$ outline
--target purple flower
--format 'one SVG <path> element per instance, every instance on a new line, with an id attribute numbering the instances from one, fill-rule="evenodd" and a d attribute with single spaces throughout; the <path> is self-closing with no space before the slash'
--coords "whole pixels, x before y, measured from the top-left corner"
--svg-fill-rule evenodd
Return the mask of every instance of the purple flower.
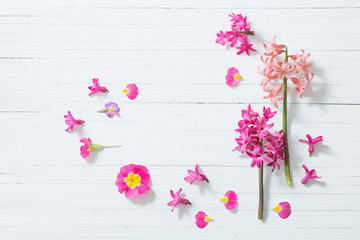
<path id="1" fill-rule="evenodd" d="M 105 109 L 98 110 L 99 113 L 105 113 L 109 118 L 113 118 L 114 116 L 115 115 L 120 116 L 119 112 L 120 110 L 119 106 L 115 103 L 114 102 L 110 102 L 106 104 L 105 105 Z"/>
<path id="2" fill-rule="evenodd" d="M 253 153 L 248 152 L 248 151 L 246 152 L 248 156 L 252 158 L 251 168 L 252 166 L 253 168 L 256 164 L 259 169 L 262 166 L 262 162 L 264 162 L 268 163 L 269 161 L 268 159 L 264 157 L 264 148 L 259 145 L 256 145 L 254 148 Z"/>

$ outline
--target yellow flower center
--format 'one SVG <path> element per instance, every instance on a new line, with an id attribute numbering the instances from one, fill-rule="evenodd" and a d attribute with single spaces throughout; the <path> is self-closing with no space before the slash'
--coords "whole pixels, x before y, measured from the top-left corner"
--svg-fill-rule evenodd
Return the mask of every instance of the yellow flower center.
<path id="1" fill-rule="evenodd" d="M 210 217 L 206 216 L 205 219 L 206 222 L 208 222 L 212 220 Z"/>
<path id="2" fill-rule="evenodd" d="M 237 74 L 235 74 L 234 77 L 234 79 L 238 81 L 238 80 L 242 78 L 241 75 Z"/>
<path id="3" fill-rule="evenodd" d="M 130 93 L 128 92 L 130 91 L 126 88 L 123 90 L 122 91 L 126 94 Z"/>
<path id="4" fill-rule="evenodd" d="M 272 209 L 278 212 L 282 211 L 281 210 L 281 208 L 278 204 L 275 208 Z"/>
<path id="5" fill-rule="evenodd" d="M 108 111 L 111 113 L 114 113 L 114 111 L 111 107 Z"/>
<path id="6" fill-rule="evenodd" d="M 227 197 L 223 197 L 223 198 L 219 200 L 225 204 L 228 202 L 228 198 Z"/>
<path id="7" fill-rule="evenodd" d="M 124 178 L 124 180 L 130 188 L 134 188 L 139 185 L 140 185 L 141 177 L 137 174 L 132 173 L 134 172 L 130 172 L 127 177 Z"/>

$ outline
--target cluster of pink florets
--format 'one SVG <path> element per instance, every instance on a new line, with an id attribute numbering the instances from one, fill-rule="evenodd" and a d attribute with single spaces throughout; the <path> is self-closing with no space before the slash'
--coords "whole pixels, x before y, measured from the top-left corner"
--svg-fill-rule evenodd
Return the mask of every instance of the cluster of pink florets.
<path id="1" fill-rule="evenodd" d="M 263 76 L 261 84 L 263 87 L 264 91 L 269 94 L 263 98 L 269 98 L 273 104 L 277 107 L 277 101 L 283 100 L 284 96 L 282 93 L 283 85 L 283 81 L 284 77 L 290 80 L 297 86 L 296 89 L 299 93 L 300 97 L 302 97 L 305 88 L 313 78 L 314 74 L 309 72 L 309 68 L 311 67 L 311 63 L 308 60 L 310 54 L 303 51 L 299 54 L 289 55 L 289 59 L 287 59 L 280 57 L 281 54 L 286 52 L 286 45 L 280 45 L 275 43 L 275 36 L 273 41 L 268 43 L 268 45 L 264 44 L 265 52 L 261 59 L 265 66 L 263 69 L 259 69 L 260 74 Z M 291 59 L 293 61 L 288 61 Z"/>
<path id="2" fill-rule="evenodd" d="M 242 119 L 238 123 L 239 128 L 234 131 L 240 132 L 240 137 L 235 139 L 238 145 L 234 150 L 240 150 L 241 153 L 246 153 L 252 160 L 251 167 L 256 166 L 260 168 L 263 162 L 268 163 L 268 166 L 272 166 L 274 171 L 275 167 L 280 168 L 280 161 L 287 159 L 284 156 L 284 148 L 287 143 L 284 139 L 282 131 L 271 133 L 269 130 L 273 127 L 274 123 L 268 123 L 271 118 L 277 113 L 275 112 L 271 112 L 271 108 L 263 108 L 263 115 L 262 117 L 251 109 L 251 105 L 249 105 L 247 109 L 242 109 Z"/>
<path id="3" fill-rule="evenodd" d="M 225 45 L 229 43 L 230 47 L 234 47 L 239 50 L 238 51 L 237 53 L 238 55 L 244 52 L 246 52 L 248 56 L 249 55 L 251 50 L 252 51 L 256 51 L 253 47 L 252 48 L 253 44 L 249 44 L 248 40 L 248 36 L 249 34 L 253 35 L 255 34 L 251 31 L 251 27 L 250 25 L 247 21 L 247 17 L 246 16 L 244 17 L 240 14 L 236 14 L 232 13 L 232 14 L 228 16 L 231 18 L 231 31 L 225 31 L 227 32 L 220 31 L 217 35 L 216 43 L 218 43 L 224 46 Z"/>

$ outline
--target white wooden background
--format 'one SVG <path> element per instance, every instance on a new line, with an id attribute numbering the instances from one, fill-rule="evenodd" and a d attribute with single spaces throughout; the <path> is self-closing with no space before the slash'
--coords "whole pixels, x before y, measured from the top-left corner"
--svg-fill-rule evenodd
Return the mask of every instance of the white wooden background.
<path id="1" fill-rule="evenodd" d="M 0 147 L 0 239 L 150 239 L 359 239 L 360 162 L 358 157 L 360 124 L 360 65 L 360 2 L 356 0 L 332 1 L 326 0 L 268 1 L 152 0 L 58 0 L 0 0 Z M 257 220 L 258 188 L 257 169 L 250 168 L 250 159 L 234 152 L 237 122 L 240 118 L 240 111 L 250 103 L 259 111 L 263 105 L 270 106 L 259 85 L 261 78 L 257 72 L 263 42 L 270 40 L 276 34 L 279 43 L 287 44 L 291 52 L 304 49 L 312 54 L 315 76 L 310 88 L 306 89 L 303 99 L 298 99 L 290 88 L 289 121 L 289 141 L 294 187 L 286 186 L 283 172 L 272 173 L 267 167 L 265 178 L 265 222 Z M 258 52 L 249 56 L 237 56 L 234 51 L 215 44 L 216 32 L 230 28 L 228 14 L 232 12 L 247 15 L 256 34 L 252 39 Z M 152 191 L 144 198 L 132 201 L 119 194 L 114 183 L 120 167 L 130 163 L 143 164 L 149 168 L 152 179 Z M 96 144 L 122 144 L 123 148 L 102 150 L 90 161 L 84 161 L 80 156 L 78 140 L 84 136 L 91 137 Z M 166 203 L 171 200 L 168 190 L 181 188 L 193 206 L 177 208 L 172 214 Z M 187 168 L 193 168 L 197 162 L 211 183 L 189 185 L 184 179 Z M 66 134 L 63 116 L 68 110 L 86 121 L 85 126 L 71 134 Z M 231 213 L 218 201 L 228 189 L 236 190 L 239 198 L 238 211 Z M 236 90 L 225 86 L 226 69 L 232 66 L 238 67 L 244 79 Z M 297 142 L 307 134 L 324 136 L 324 144 L 316 146 L 314 157 L 308 158 L 307 145 Z M 110 119 L 96 111 L 109 101 L 120 103 L 121 118 Z M 87 97 L 92 77 L 100 77 L 100 83 L 109 88 L 109 94 Z M 310 168 L 315 168 L 322 179 L 304 186 L 299 182 L 305 173 L 301 167 L 304 163 Z M 293 210 L 291 216 L 283 221 L 271 209 L 282 201 L 290 201 Z M 121 90 L 130 81 L 139 85 L 140 96 L 133 102 L 125 98 Z M 197 229 L 194 216 L 200 209 L 216 220 L 203 229 Z M 281 127 L 281 107 L 276 120 L 276 127 Z"/>

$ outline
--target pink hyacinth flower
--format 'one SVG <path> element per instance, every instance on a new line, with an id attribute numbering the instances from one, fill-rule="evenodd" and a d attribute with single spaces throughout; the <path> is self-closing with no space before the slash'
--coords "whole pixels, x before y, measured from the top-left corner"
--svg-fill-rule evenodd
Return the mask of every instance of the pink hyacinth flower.
<path id="1" fill-rule="evenodd" d="M 173 200 L 166 204 L 169 206 L 173 206 L 172 210 L 171 211 L 172 213 L 174 209 L 178 204 L 182 204 L 186 205 L 190 204 L 191 206 L 191 204 L 188 199 L 181 198 L 180 195 L 180 194 L 182 190 L 182 188 L 180 188 L 180 190 L 174 194 L 173 190 L 170 190 L 170 194 L 173 199 Z"/>
<path id="2" fill-rule="evenodd" d="M 281 202 L 274 208 L 272 209 L 276 211 L 277 211 L 279 216 L 283 219 L 289 218 L 288 217 L 291 213 L 291 207 L 289 203 L 287 202 Z"/>
<path id="3" fill-rule="evenodd" d="M 207 216 L 207 214 L 202 211 L 199 211 L 195 216 L 196 222 L 195 222 L 197 226 L 197 227 L 202 228 L 206 227 L 209 221 L 210 221 L 214 220 L 212 219 L 211 218 Z"/>
<path id="4" fill-rule="evenodd" d="M 139 94 L 138 87 L 137 88 L 136 84 L 132 83 L 130 84 L 128 84 L 126 88 L 123 90 L 122 90 L 130 100 L 134 100 L 138 95 Z"/>
<path id="5" fill-rule="evenodd" d="M 234 191 L 230 190 L 229 190 L 222 199 L 219 200 L 222 202 L 223 202 L 226 208 L 226 209 L 231 210 L 235 208 L 238 204 L 238 200 L 237 195 Z"/>
<path id="6" fill-rule="evenodd" d="M 306 174 L 302 180 L 301 181 L 302 184 L 306 184 L 309 179 L 311 179 L 322 178 L 320 177 L 315 175 L 315 169 L 313 169 L 309 171 L 307 167 L 305 165 L 301 166 L 305 169 L 305 174 Z"/>
<path id="7" fill-rule="evenodd" d="M 135 198 L 146 193 L 150 190 L 150 186 L 147 185 L 150 183 L 150 175 L 146 167 L 141 165 L 130 164 L 122 167 L 121 168 L 116 180 L 115 185 L 118 186 L 118 191 L 121 193 L 125 193 L 126 198 Z"/>
<path id="8" fill-rule="evenodd" d="M 91 81 L 93 81 L 93 86 L 89 86 L 88 88 L 92 91 L 88 94 L 90 96 L 98 92 L 106 92 L 108 91 L 106 87 L 101 87 L 98 82 L 100 80 L 97 78 L 95 78 Z"/>
<path id="9" fill-rule="evenodd" d="M 256 50 L 252 47 L 253 45 L 254 44 L 249 44 L 247 40 L 244 40 L 239 47 L 235 47 L 239 50 L 237 53 L 239 55 L 243 53 L 244 51 L 248 54 L 246 55 L 250 55 L 250 50 L 253 51 L 258 51 Z"/>
<path id="10" fill-rule="evenodd" d="M 228 36 L 227 31 L 225 34 L 223 31 L 219 31 L 221 32 L 217 33 L 217 36 L 216 43 L 220 44 L 224 46 L 228 41 Z"/>
<path id="11" fill-rule="evenodd" d="M 323 141 L 323 140 L 322 136 L 319 136 L 313 139 L 308 133 L 306 136 L 308 140 L 303 139 L 299 139 L 299 141 L 303 143 L 307 143 L 309 146 L 308 150 L 309 154 L 309 156 L 311 156 L 314 150 L 314 145 L 319 142 Z"/>
<path id="12" fill-rule="evenodd" d="M 264 156 L 264 147 L 259 146 L 261 145 L 256 145 L 254 148 L 253 153 L 246 151 L 247 155 L 252 158 L 251 168 L 252 166 L 253 168 L 256 164 L 259 169 L 262 165 L 262 162 L 264 162 L 268 163 L 270 161 L 265 157 Z"/>
<path id="13" fill-rule="evenodd" d="M 74 118 L 71 113 L 72 112 L 68 111 L 68 115 L 64 115 L 65 121 L 65 122 L 69 127 L 64 131 L 69 131 L 69 130 L 73 131 L 74 125 L 80 125 L 85 122 L 84 121 L 80 119 L 79 120 L 75 119 Z"/>
<path id="14" fill-rule="evenodd" d="M 232 67 L 228 69 L 226 77 L 226 84 L 231 87 L 237 86 L 236 85 L 240 82 L 238 81 L 242 78 L 241 75 L 239 73 L 239 71 L 234 67 Z"/>
<path id="15" fill-rule="evenodd" d="M 196 180 L 205 181 L 209 182 L 206 176 L 206 175 L 200 173 L 199 170 L 198 164 L 196 164 L 195 169 L 195 171 L 193 171 L 189 169 L 188 172 L 189 176 L 185 177 L 184 179 L 185 181 L 189 181 L 191 185 Z"/>

